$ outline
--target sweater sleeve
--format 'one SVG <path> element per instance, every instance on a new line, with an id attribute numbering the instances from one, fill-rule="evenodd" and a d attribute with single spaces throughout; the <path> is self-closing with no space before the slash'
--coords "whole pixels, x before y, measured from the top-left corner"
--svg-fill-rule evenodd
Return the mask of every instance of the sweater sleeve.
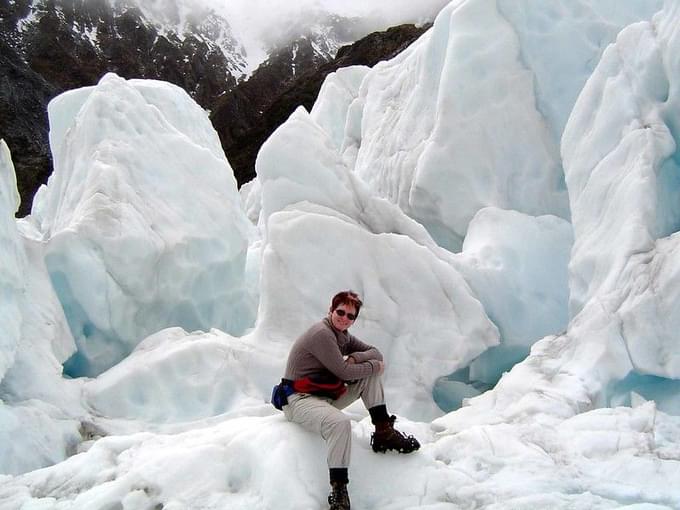
<path id="1" fill-rule="evenodd" d="M 358 363 L 372 360 L 383 361 L 383 354 L 375 347 L 365 343 L 354 336 L 348 333 L 349 342 L 348 347 L 349 355 Z"/>
<path id="2" fill-rule="evenodd" d="M 329 331 L 320 331 L 309 345 L 310 353 L 327 369 L 342 380 L 346 381 L 366 378 L 371 376 L 378 371 L 378 360 L 367 360 L 360 362 L 355 358 L 356 363 L 352 364 L 345 361 L 339 348 L 335 336 Z"/>

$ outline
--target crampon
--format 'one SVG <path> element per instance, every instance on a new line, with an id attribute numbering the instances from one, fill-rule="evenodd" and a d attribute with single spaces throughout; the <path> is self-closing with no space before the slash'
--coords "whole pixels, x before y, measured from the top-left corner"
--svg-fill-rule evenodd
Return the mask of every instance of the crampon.
<path id="1" fill-rule="evenodd" d="M 392 415 L 388 422 L 376 423 L 376 430 L 371 436 L 370 444 L 374 452 L 380 452 L 384 453 L 391 449 L 401 453 L 407 454 L 420 449 L 420 444 L 414 436 L 405 434 L 395 429 L 393 424 L 396 420 L 396 416 Z"/>
<path id="2" fill-rule="evenodd" d="M 328 497 L 329 510 L 350 510 L 350 502 L 347 489 L 347 485 L 343 483 L 332 483 L 331 487 L 331 492 Z"/>

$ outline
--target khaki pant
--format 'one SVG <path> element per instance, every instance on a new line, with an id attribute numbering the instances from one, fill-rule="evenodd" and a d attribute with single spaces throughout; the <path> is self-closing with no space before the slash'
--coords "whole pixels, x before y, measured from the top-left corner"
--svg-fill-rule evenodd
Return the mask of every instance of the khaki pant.
<path id="1" fill-rule="evenodd" d="M 380 375 L 362 379 L 348 386 L 348 390 L 343 396 L 336 400 L 302 393 L 297 393 L 288 397 L 288 405 L 283 407 L 283 412 L 289 421 L 300 424 L 306 429 L 320 434 L 327 444 L 328 450 L 327 462 L 329 468 L 348 468 L 351 451 L 351 425 L 349 416 L 340 411 L 361 397 L 367 409 L 384 404 L 384 394 L 382 380 Z"/>

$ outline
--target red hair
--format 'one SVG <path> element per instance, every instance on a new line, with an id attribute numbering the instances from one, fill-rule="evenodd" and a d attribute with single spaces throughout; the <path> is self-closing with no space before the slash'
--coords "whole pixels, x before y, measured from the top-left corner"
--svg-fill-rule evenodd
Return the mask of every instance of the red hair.
<path id="1" fill-rule="evenodd" d="M 350 290 L 337 293 L 332 299 L 331 306 L 331 312 L 333 311 L 341 305 L 350 305 L 354 306 L 356 310 L 357 316 L 363 303 L 360 298 L 358 294 Z"/>

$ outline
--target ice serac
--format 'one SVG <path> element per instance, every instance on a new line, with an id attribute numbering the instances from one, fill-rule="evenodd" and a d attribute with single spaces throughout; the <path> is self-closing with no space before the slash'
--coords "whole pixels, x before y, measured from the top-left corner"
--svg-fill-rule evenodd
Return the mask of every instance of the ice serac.
<path id="1" fill-rule="evenodd" d="M 606 47 L 614 41 L 621 29 L 632 23 L 642 20 L 649 20 L 663 6 L 663 0 L 629 0 L 625 2 L 578 0 L 559 0 L 545 3 L 534 0 L 497 0 L 499 13 L 514 27 L 519 43 L 521 59 L 534 76 L 534 90 L 537 108 L 545 118 L 555 140 L 559 142 L 564 128 L 577 98 L 588 78 L 592 73 Z"/>
<path id="2" fill-rule="evenodd" d="M 625 346 L 635 371 L 643 374 L 675 378 L 680 377 L 680 356 L 678 352 L 679 301 L 677 255 L 680 224 L 680 159 L 678 151 L 680 136 L 680 61 L 676 55 L 680 47 L 680 7 L 677 2 L 667 2 L 666 9 L 651 22 L 634 25 L 620 33 L 615 45 L 606 51 L 600 64 L 586 86 L 565 131 L 563 146 L 566 174 L 572 204 L 575 244 L 570 268 L 572 293 L 570 308 L 572 316 L 597 313 L 598 309 L 612 315 L 620 327 L 620 340 Z"/>
<path id="3" fill-rule="evenodd" d="M 423 224 L 440 245 L 459 252 L 469 223 L 479 209 L 489 206 L 515 210 L 532 215 L 553 214 L 568 220 L 569 210 L 559 150 L 562 128 L 579 92 L 604 49 L 620 29 L 633 21 L 649 18 L 661 6 L 659 1 L 601 2 L 595 7 L 588 2 L 564 0 L 555 2 L 470 0 L 451 2 L 438 16 L 432 29 L 406 51 L 391 61 L 377 65 L 364 79 L 357 98 L 348 109 L 348 126 L 360 126 L 360 135 L 354 130 L 346 132 L 344 144 L 346 155 L 355 153 L 355 171 L 380 195 L 399 205 L 405 212 Z"/>
<path id="4" fill-rule="evenodd" d="M 47 244 L 46 264 L 79 349 L 66 365 L 70 375 L 95 375 L 121 360 L 146 336 L 165 327 L 178 326 L 190 331 L 215 327 L 237 335 L 253 324 L 254 307 L 244 287 L 244 269 L 247 244 L 247 220 L 240 207 L 233 174 L 205 112 L 179 88 L 164 82 L 126 80 L 109 73 L 94 87 L 65 93 L 50 102 L 49 110 L 55 170 L 46 187 L 37 196 L 32 215 Z"/>
<path id="5" fill-rule="evenodd" d="M 370 68 L 363 66 L 348 66 L 328 75 L 325 79 L 310 114 L 311 118 L 323 128 L 339 150 L 356 145 L 356 139 L 345 140 L 346 136 L 353 134 L 361 126 L 356 126 L 355 117 L 350 114 L 349 109 L 358 96 L 361 83 Z M 352 162 L 357 154 L 350 153 Z M 360 131 L 356 134 L 360 137 Z"/>
<path id="6" fill-rule="evenodd" d="M 71 446 L 80 440 L 77 417 L 81 412 L 78 389 L 61 378 L 61 362 L 73 352 L 73 343 L 57 300 L 50 287 L 39 248 L 33 250 L 21 235 L 14 216 L 20 202 L 10 152 L 4 141 L 0 139 L 0 474 L 17 474 L 49 465 L 63 460 Z"/>
<path id="7" fill-rule="evenodd" d="M 331 295 L 351 287 L 363 296 L 365 305 L 353 330 L 354 335 L 380 348 L 387 360 L 386 389 L 390 409 L 407 416 L 428 419 L 441 413 L 431 398 L 435 379 L 462 367 L 488 347 L 498 343 L 498 332 L 459 272 L 454 267 L 451 254 L 437 246 L 425 230 L 389 201 L 373 196 L 365 184 L 348 169 L 332 139 L 303 109 L 299 109 L 266 142 L 258 155 L 257 170 L 262 190 L 262 223 L 265 228 L 265 243 L 262 251 L 261 294 L 257 331 L 261 338 L 287 346 L 310 325 L 326 315 Z M 305 139 L 304 145 L 292 142 Z"/>
<path id="8" fill-rule="evenodd" d="M 680 3 L 670 0 L 651 22 L 641 22 L 627 27 L 607 50 L 578 98 L 563 135 L 562 150 L 572 213 L 574 240 L 570 265 L 570 321 L 566 333 L 542 339 L 532 347 L 530 356 L 502 378 L 494 390 L 470 401 L 470 406 L 434 424 L 450 431 L 476 420 L 520 421 L 538 413 L 564 418 L 599 406 L 639 404 L 643 399 L 655 400 L 659 409 L 679 415 L 677 403 L 668 393 L 677 392 L 680 369 L 678 354 L 679 300 L 677 260 L 680 220 L 678 195 L 680 191 L 678 158 L 680 86 Z"/>
<path id="9" fill-rule="evenodd" d="M 16 178 L 10 152 L 8 147 L 4 140 L 0 139 L 0 262 L 0 329 L 0 382 L 13 362 L 20 337 L 22 323 L 21 302 L 24 286 L 23 277 L 25 260 L 15 222 L 14 215 L 19 206 L 19 196 L 16 183 Z"/>
<path id="10" fill-rule="evenodd" d="M 77 349 L 61 305 L 52 286 L 44 261 L 45 245 L 40 239 L 40 233 L 36 231 L 30 221 L 22 219 L 17 221 L 18 230 L 24 256 L 23 279 L 25 283 L 21 304 L 22 323 L 20 339 L 14 362 L 0 384 L 0 396 L 5 402 L 14 403 L 29 401 L 40 401 L 43 406 L 52 405 L 54 409 L 63 411 L 59 416 L 69 416 L 74 419 L 83 414 L 80 398 L 78 383 L 62 377 L 63 364 Z"/>

